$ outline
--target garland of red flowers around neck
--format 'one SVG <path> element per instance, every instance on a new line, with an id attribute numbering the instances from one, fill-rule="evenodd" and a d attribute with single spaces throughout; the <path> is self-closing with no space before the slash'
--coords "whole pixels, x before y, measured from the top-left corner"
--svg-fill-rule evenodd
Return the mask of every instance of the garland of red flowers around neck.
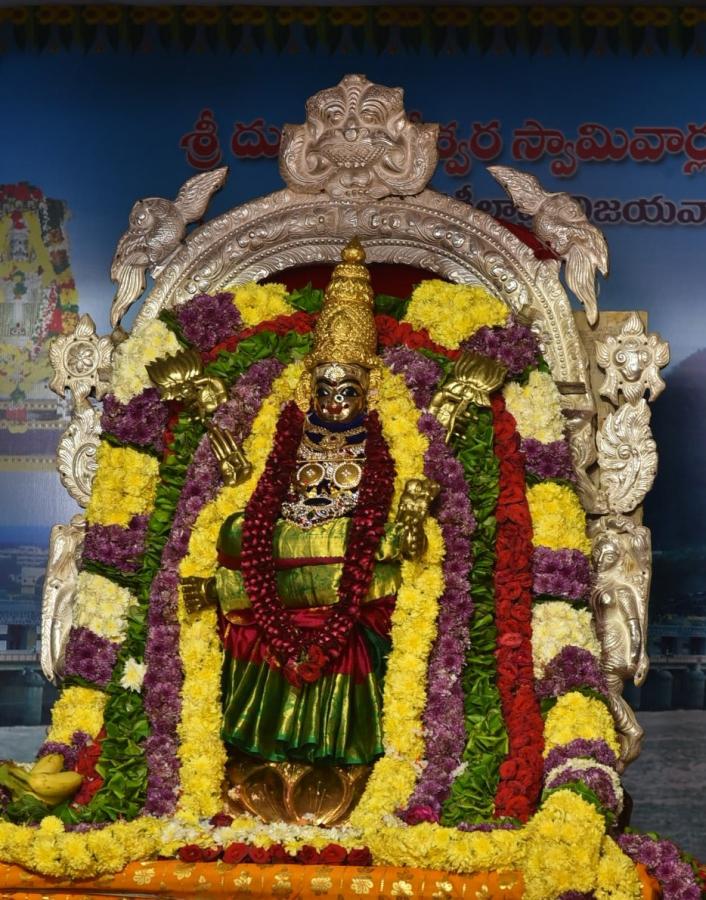
<path id="1" fill-rule="evenodd" d="M 351 630 L 358 618 L 361 605 L 370 587 L 376 550 L 381 539 L 391 503 L 395 471 L 393 462 L 383 437 L 378 414 L 373 411 L 366 416 L 366 455 L 357 504 L 353 513 L 348 544 L 338 591 L 339 601 L 328 616 L 323 632 L 317 632 L 316 640 L 311 640 L 306 631 L 294 625 L 291 615 L 283 608 L 277 592 L 276 571 L 273 549 L 274 529 L 291 482 L 305 418 L 294 402 L 284 407 L 277 424 L 273 447 L 262 475 L 245 509 L 242 539 L 241 568 L 244 584 L 269 653 L 270 665 L 282 667 L 285 677 L 295 684 L 318 681 L 324 668 L 341 654 L 347 644 Z"/>
<path id="2" fill-rule="evenodd" d="M 508 733 L 508 754 L 499 769 L 500 777 L 495 797 L 495 817 L 516 817 L 525 823 L 534 811 L 542 782 L 543 721 L 534 688 L 531 617 L 532 585 L 532 524 L 525 492 L 525 468 L 515 421 L 507 410 L 501 393 L 492 398 L 495 455 L 499 462 L 499 493 L 496 514 L 497 523 L 495 576 L 497 647 L 496 651 L 498 688 Z"/>

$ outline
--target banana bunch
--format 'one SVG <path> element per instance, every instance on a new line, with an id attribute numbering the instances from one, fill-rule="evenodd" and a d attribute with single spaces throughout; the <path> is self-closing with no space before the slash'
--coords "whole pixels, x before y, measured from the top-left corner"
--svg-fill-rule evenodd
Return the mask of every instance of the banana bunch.
<path id="1" fill-rule="evenodd" d="M 83 779 L 79 773 L 72 771 L 63 771 L 64 759 L 61 754 L 53 753 L 41 757 L 29 771 L 12 762 L 6 762 L 0 765 L 0 784 L 10 790 L 13 802 L 29 795 L 35 798 L 49 807 L 55 806 L 71 797 L 79 788 Z"/>

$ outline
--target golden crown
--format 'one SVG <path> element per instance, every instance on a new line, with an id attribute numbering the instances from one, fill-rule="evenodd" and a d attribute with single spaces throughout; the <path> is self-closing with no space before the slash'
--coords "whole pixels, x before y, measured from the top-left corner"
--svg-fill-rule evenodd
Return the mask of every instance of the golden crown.
<path id="1" fill-rule="evenodd" d="M 323 306 L 314 332 L 314 346 L 306 361 L 307 370 L 311 371 L 318 364 L 333 362 L 345 365 L 355 365 L 370 369 L 378 365 L 377 350 L 377 333 L 374 319 L 373 306 L 374 297 L 369 272 L 365 265 L 366 253 L 358 238 L 354 237 L 342 251 L 342 262 L 336 266 L 325 292 Z"/>

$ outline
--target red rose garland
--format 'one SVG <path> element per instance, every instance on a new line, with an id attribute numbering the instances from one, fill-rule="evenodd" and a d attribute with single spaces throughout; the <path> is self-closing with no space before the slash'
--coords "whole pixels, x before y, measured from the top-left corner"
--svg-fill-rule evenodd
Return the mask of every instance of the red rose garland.
<path id="1" fill-rule="evenodd" d="M 255 618 L 271 656 L 271 664 L 282 666 L 286 677 L 294 683 L 317 681 L 325 666 L 336 659 L 345 647 L 371 583 L 376 551 L 380 542 L 392 499 L 394 476 L 394 465 L 383 438 L 378 415 L 374 411 L 366 417 L 366 455 L 357 504 L 353 514 L 338 592 L 340 601 L 330 611 L 324 628 L 313 641 L 307 632 L 293 624 L 291 613 L 282 606 L 277 592 L 276 571 L 273 549 L 274 530 L 291 482 L 304 423 L 304 416 L 294 402 L 284 408 L 277 425 L 273 447 L 262 475 L 246 507 L 242 536 L 241 569 L 246 590 L 251 601 Z"/>
<path id="2" fill-rule="evenodd" d="M 532 525 L 525 493 L 525 472 L 515 420 L 506 410 L 503 395 L 496 395 L 492 401 L 495 453 L 499 463 L 499 494 L 497 506 L 496 563 L 494 578 L 496 605 L 497 650 L 497 682 L 508 735 L 508 753 L 499 770 L 500 777 L 495 797 L 495 817 L 511 816 L 526 822 L 535 810 L 542 782 L 543 721 L 534 688 L 531 636 L 532 540 Z"/>
<path id="3" fill-rule="evenodd" d="M 316 315 L 300 311 L 291 315 L 281 316 L 262 322 L 255 326 L 246 328 L 214 346 L 211 350 L 202 352 L 202 359 L 206 363 L 216 360 L 221 352 L 231 352 L 236 350 L 239 343 L 253 335 L 266 331 L 281 335 L 294 331 L 300 334 L 306 334 L 312 331 L 317 319 Z M 438 344 L 431 339 L 425 329 L 415 329 L 409 323 L 401 322 L 386 314 L 376 314 L 375 321 L 380 347 L 403 345 L 411 349 L 426 349 L 455 360 L 460 354 L 460 350 L 453 350 Z"/>
<path id="4" fill-rule="evenodd" d="M 300 334 L 306 334 L 311 332 L 317 319 L 314 315 L 302 311 L 298 311 L 290 315 L 279 316 L 274 319 L 261 322 L 257 325 L 246 328 L 214 346 L 211 350 L 202 352 L 202 358 L 205 363 L 216 360 L 221 352 L 233 351 L 237 349 L 239 343 L 247 338 L 264 331 L 269 331 L 282 336 L 294 331 Z"/>

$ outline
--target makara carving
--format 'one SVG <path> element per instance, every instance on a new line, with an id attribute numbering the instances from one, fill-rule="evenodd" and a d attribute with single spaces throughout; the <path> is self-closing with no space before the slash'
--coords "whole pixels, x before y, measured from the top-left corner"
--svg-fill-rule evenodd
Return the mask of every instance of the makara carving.
<path id="1" fill-rule="evenodd" d="M 642 398 L 635 405 L 625 404 L 607 416 L 596 437 L 600 476 L 599 487 L 593 512 L 629 513 L 638 507 L 653 484 L 657 467 L 657 453 L 650 427 L 651 413 L 646 401 Z"/>
<path id="2" fill-rule="evenodd" d="M 59 442 L 56 453 L 57 466 L 62 484 L 76 502 L 85 507 L 89 502 L 92 483 L 97 467 L 96 455 L 101 430 L 100 423 L 100 413 L 88 403 L 83 409 L 76 410 L 70 423 Z"/>
<path id="3" fill-rule="evenodd" d="M 77 409 L 85 406 L 90 393 L 94 389 L 96 398 L 100 399 L 108 391 L 113 345 L 109 337 L 97 337 L 94 322 L 88 314 L 84 314 L 80 318 L 72 334 L 59 336 L 52 341 L 49 351 L 50 360 L 54 371 L 54 375 L 49 385 L 50 389 L 63 397 L 66 389 L 71 389 Z"/>
<path id="4" fill-rule="evenodd" d="M 621 746 L 620 764 L 622 769 L 639 755 L 642 738 L 644 733 L 628 703 L 622 697 L 624 680 L 632 678 L 636 687 L 644 683 L 649 667 L 649 659 L 646 652 L 648 605 L 651 570 L 651 543 L 649 530 L 620 515 L 608 515 L 591 523 L 592 551 L 596 580 L 591 597 L 597 633 L 602 649 L 601 666 L 608 683 L 610 707 L 615 720 Z"/>
<path id="5" fill-rule="evenodd" d="M 370 83 L 363 75 L 346 75 L 337 86 L 321 91 L 309 99 L 306 106 L 307 118 L 305 125 L 284 125 L 280 155 L 280 171 L 284 180 L 293 191 L 308 193 L 326 192 L 336 198 L 379 198 L 393 194 L 399 196 L 418 194 L 423 189 L 434 173 L 438 157 L 436 146 L 438 125 L 412 123 L 407 119 L 403 103 L 403 90 Z"/>
<path id="6" fill-rule="evenodd" d="M 605 378 L 599 389 L 600 394 L 617 405 L 620 390 L 628 403 L 634 404 L 649 391 L 651 402 L 663 391 L 665 384 L 658 371 L 669 363 L 669 346 L 657 333 L 646 334 L 644 326 L 636 312 L 632 312 L 617 335 L 609 335 L 604 342 L 596 341 L 595 346 L 597 363 L 605 372 Z"/>
<path id="7" fill-rule="evenodd" d="M 608 253 L 606 241 L 599 229 L 589 223 L 578 200 L 563 192 L 552 193 L 544 190 L 536 177 L 504 166 L 491 166 L 488 170 L 506 191 L 519 211 L 534 216 L 532 228 L 537 237 L 551 248 L 565 263 L 565 275 L 567 284 L 584 306 L 589 324 L 595 324 L 598 316 L 597 306 L 596 271 L 606 276 L 608 272 Z"/>
<path id="8" fill-rule="evenodd" d="M 56 684 L 63 675 L 64 655 L 72 620 L 73 602 L 78 576 L 78 569 L 86 526 L 84 517 L 76 514 L 70 524 L 56 525 L 51 530 L 47 571 L 43 591 L 41 629 L 41 665 L 46 678 Z"/>
<path id="9" fill-rule="evenodd" d="M 227 167 L 193 176 L 182 186 L 175 201 L 152 197 L 141 200 L 134 204 L 129 217 L 129 228 L 120 239 L 111 266 L 111 278 L 118 286 L 111 310 L 111 324 L 116 326 L 133 302 L 141 295 L 145 288 L 147 269 L 156 276 L 180 245 L 186 233 L 186 226 L 202 217 L 213 193 L 223 185 L 227 172 Z"/>

